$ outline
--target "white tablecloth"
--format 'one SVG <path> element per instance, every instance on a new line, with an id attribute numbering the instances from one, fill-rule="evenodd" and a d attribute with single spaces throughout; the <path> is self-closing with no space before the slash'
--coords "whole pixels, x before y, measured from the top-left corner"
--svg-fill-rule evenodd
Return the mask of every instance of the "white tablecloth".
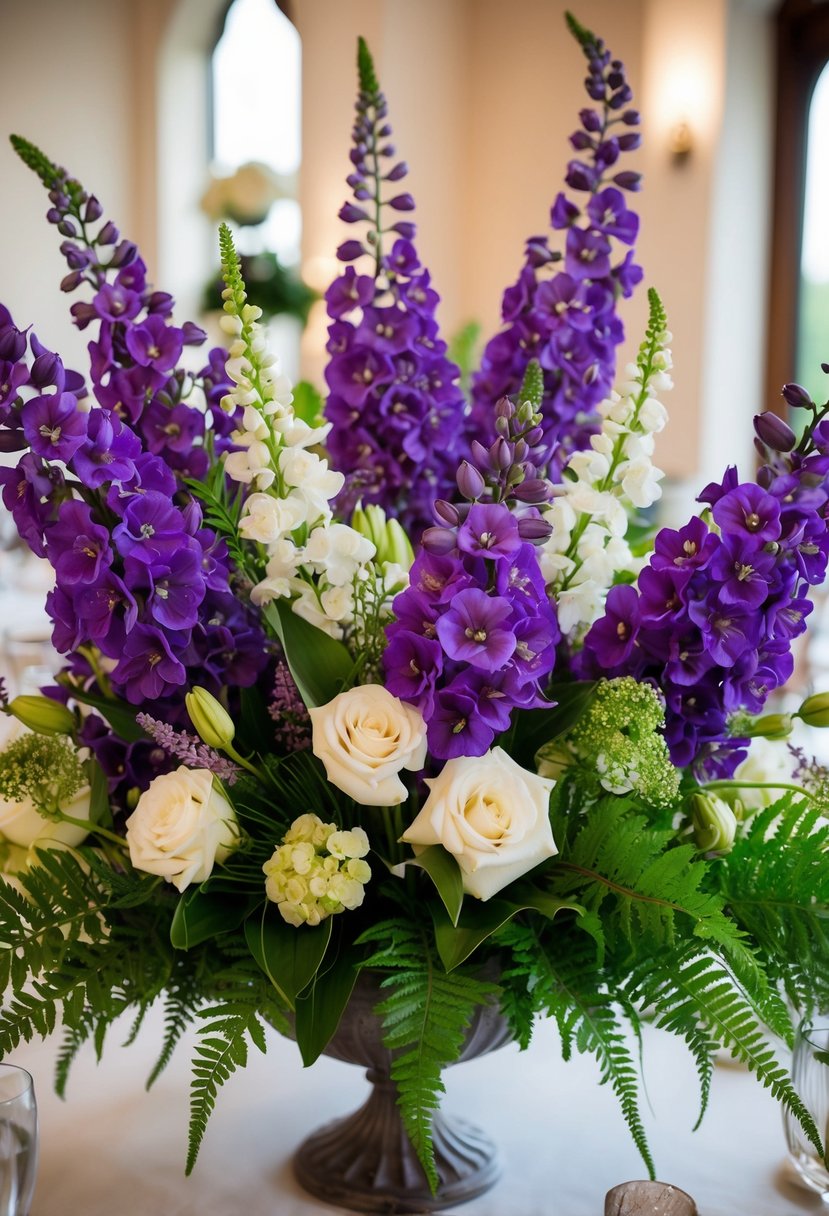
<path id="1" fill-rule="evenodd" d="M 189 1042 L 182 1044 L 169 1067 L 149 1093 L 142 1089 L 160 1038 L 161 1012 L 152 1011 L 135 1045 L 125 1050 L 120 1046 L 129 1026 L 116 1027 L 98 1067 L 89 1048 L 77 1059 L 64 1104 L 50 1090 L 58 1039 L 22 1047 L 13 1058 L 34 1074 L 41 1116 L 41 1163 L 32 1216 L 331 1216 L 337 1210 L 308 1198 L 293 1181 L 289 1158 L 302 1138 L 322 1123 L 357 1108 L 368 1091 L 360 1068 L 325 1059 L 303 1071 L 295 1045 L 269 1032 L 267 1057 L 254 1050 L 248 1068 L 233 1075 L 221 1092 L 193 1177 L 184 1178 L 189 1076 Z M 602 1216 L 605 1191 L 621 1181 L 642 1177 L 644 1171 L 609 1088 L 598 1086 L 594 1061 L 580 1057 L 564 1065 L 553 1025 L 542 1024 L 527 1054 L 511 1046 L 448 1071 L 445 1108 L 479 1123 L 496 1139 L 502 1154 L 503 1178 L 489 1193 L 455 1210 L 465 1216 Z M 744 1070 L 718 1066 L 709 1111 L 698 1133 L 690 1132 L 698 1111 L 695 1073 L 681 1045 L 663 1033 L 647 1030 L 645 1042 L 645 1076 L 653 1114 L 646 1117 L 659 1176 L 693 1194 L 703 1216 L 796 1216 L 822 1210 L 819 1199 L 793 1186 L 785 1177 L 781 1116 L 775 1103 Z"/>

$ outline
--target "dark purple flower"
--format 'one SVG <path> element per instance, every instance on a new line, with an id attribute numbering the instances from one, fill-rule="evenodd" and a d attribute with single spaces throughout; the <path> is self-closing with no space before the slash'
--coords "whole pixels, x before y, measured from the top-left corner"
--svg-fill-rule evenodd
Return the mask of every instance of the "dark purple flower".
<path id="1" fill-rule="evenodd" d="M 628 660 L 636 643 L 639 626 L 639 597 L 633 587 L 622 585 L 611 588 L 607 598 L 605 615 L 592 625 L 585 639 L 585 649 L 595 656 L 601 669 L 614 670 Z"/>
<path id="2" fill-rule="evenodd" d="M 522 543 L 516 519 L 504 504 L 473 504 L 466 519 L 458 530 L 457 544 L 462 551 L 477 555 L 487 556 L 497 560 L 508 560 L 521 547 Z"/>
<path id="3" fill-rule="evenodd" d="M 123 654 L 112 674 L 113 680 L 131 704 L 140 704 L 145 701 L 154 701 L 185 684 L 186 672 L 184 666 L 174 654 L 169 643 L 162 630 L 148 625 L 138 624 L 131 630 L 124 643 Z"/>
<path id="4" fill-rule="evenodd" d="M 59 583 L 70 587 L 79 584 L 91 584 L 97 581 L 103 570 L 107 570 L 112 560 L 109 529 L 93 522 L 90 507 L 78 500 L 69 500 L 61 504 L 56 522 L 47 528 L 48 555 L 55 569 Z"/>
<path id="5" fill-rule="evenodd" d="M 443 651 L 438 642 L 419 634 L 402 629 L 392 635 L 383 657 L 387 672 L 386 686 L 392 694 L 416 706 L 426 719 L 433 713 L 435 684 L 443 669 Z"/>
<path id="6" fill-rule="evenodd" d="M 725 494 L 714 503 L 711 514 L 722 532 L 741 534 L 760 544 L 775 540 L 780 534 L 780 505 L 775 498 L 753 483 L 745 483 Z"/>
<path id="7" fill-rule="evenodd" d="M 444 688 L 437 693 L 435 709 L 427 728 L 427 741 L 430 754 L 439 759 L 450 759 L 461 756 L 475 756 L 484 755 L 491 745 L 495 735 L 494 729 L 489 725 L 480 711 L 477 697 L 458 688 Z"/>
<path id="8" fill-rule="evenodd" d="M 157 315 L 150 315 L 143 323 L 129 327 L 126 332 L 126 345 L 130 355 L 141 366 L 150 367 L 159 372 L 169 372 L 177 363 L 183 350 L 183 332 L 175 327 L 166 325 L 163 318 Z"/>

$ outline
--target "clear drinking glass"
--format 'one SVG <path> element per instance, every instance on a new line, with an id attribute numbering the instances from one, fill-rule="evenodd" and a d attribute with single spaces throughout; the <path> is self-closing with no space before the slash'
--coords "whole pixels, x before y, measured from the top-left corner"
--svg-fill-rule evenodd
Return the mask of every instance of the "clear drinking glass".
<path id="1" fill-rule="evenodd" d="M 829 1016 L 824 1015 L 818 1020 L 804 1019 L 797 1028 L 792 1059 L 792 1081 L 796 1091 L 813 1118 L 825 1146 L 829 1141 Z M 806 1135 L 798 1120 L 787 1109 L 784 1113 L 784 1123 L 789 1155 L 799 1179 L 805 1186 L 821 1195 L 824 1205 L 829 1206 L 829 1167 Z"/>
<path id="2" fill-rule="evenodd" d="M 27 1071 L 14 1065 L 2 1064 L 0 1068 L 0 1216 L 28 1216 L 35 1184 L 38 1152 L 38 1131 L 36 1102 L 32 1077 Z"/>

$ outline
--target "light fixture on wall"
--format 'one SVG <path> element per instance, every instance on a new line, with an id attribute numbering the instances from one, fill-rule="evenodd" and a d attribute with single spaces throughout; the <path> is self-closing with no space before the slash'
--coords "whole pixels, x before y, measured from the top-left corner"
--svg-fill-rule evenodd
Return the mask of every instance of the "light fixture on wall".
<path id="1" fill-rule="evenodd" d="M 672 126 L 668 134 L 668 144 L 670 153 L 675 164 L 683 164 L 689 157 L 694 145 L 693 132 L 687 120 L 681 119 Z"/>

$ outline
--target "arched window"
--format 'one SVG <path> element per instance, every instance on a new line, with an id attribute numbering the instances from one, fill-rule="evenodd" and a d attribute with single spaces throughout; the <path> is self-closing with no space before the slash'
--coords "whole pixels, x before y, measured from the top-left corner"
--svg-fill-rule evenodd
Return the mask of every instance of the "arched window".
<path id="1" fill-rule="evenodd" d="M 211 180 L 201 204 L 213 221 L 228 220 L 234 233 L 251 302 L 259 305 L 271 327 L 271 342 L 291 379 L 298 379 L 301 330 L 314 295 L 300 279 L 301 212 L 297 196 L 301 149 L 301 45 L 298 32 L 286 12 L 286 0 L 233 0 L 225 9 L 219 33 L 210 58 L 210 98 Z M 213 306 L 220 304 L 217 289 Z"/>
<path id="2" fill-rule="evenodd" d="M 829 391 L 829 381 L 820 371 L 820 363 L 829 361 L 829 226 L 826 221 L 829 180 L 829 6 L 826 0 L 784 0 L 777 13 L 777 115 L 767 374 L 767 407 L 785 412 L 779 391 L 785 382 L 798 378 L 823 401 Z"/>

